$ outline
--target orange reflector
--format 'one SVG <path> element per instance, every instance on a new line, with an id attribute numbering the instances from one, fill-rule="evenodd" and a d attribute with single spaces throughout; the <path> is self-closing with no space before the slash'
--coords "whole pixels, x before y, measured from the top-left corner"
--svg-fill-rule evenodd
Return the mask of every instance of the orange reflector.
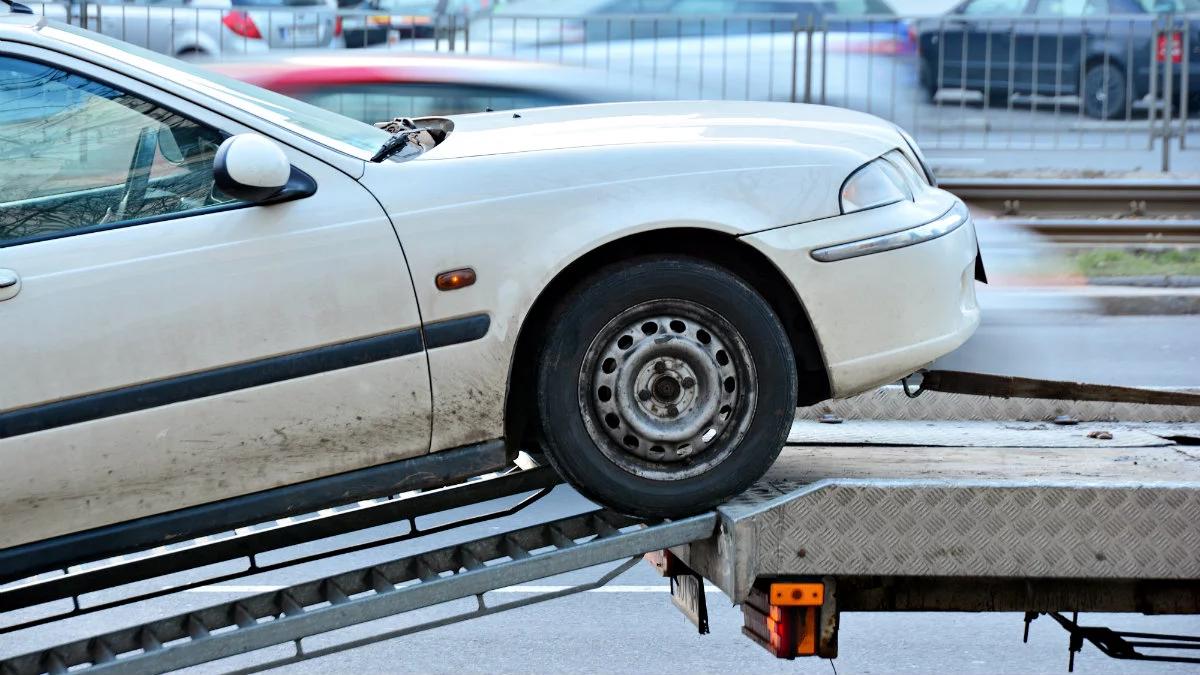
<path id="1" fill-rule="evenodd" d="M 770 604 L 781 606 L 821 606 L 823 602 L 823 596 L 824 588 L 822 583 L 772 583 L 770 587 Z"/>
<path id="2" fill-rule="evenodd" d="M 439 290 L 448 291 L 463 288 L 474 284 L 476 280 L 476 274 L 474 270 L 470 268 L 460 268 L 462 269 L 451 270 L 437 275 L 435 279 L 436 286 Z"/>

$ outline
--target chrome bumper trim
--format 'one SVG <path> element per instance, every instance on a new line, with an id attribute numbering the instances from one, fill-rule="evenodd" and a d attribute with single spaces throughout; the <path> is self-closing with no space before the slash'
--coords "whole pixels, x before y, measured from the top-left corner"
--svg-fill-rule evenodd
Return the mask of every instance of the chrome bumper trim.
<path id="1" fill-rule="evenodd" d="M 970 220 L 970 214 L 965 204 L 959 202 L 946 213 L 927 223 L 897 232 L 813 250 L 810 255 L 816 260 L 822 262 L 833 262 L 903 248 L 935 239 L 949 234 Z"/>

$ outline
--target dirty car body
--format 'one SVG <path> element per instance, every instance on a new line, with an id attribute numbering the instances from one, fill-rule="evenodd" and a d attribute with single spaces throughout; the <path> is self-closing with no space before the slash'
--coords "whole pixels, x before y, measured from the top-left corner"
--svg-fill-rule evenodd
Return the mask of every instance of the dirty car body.
<path id="1" fill-rule="evenodd" d="M 440 141 L 372 161 L 388 132 L 101 37 L 33 17 L 0 18 L 0 126 L 72 135 L 74 143 L 0 143 L 4 165 L 23 167 L 0 187 L 0 321 L 8 342 L 0 358 L 0 580 L 96 556 L 495 470 L 519 448 L 541 450 L 584 494 L 640 515 L 676 515 L 706 508 L 754 481 L 778 454 L 797 404 L 858 393 L 911 372 L 965 342 L 980 320 L 973 289 L 977 245 L 973 226 L 958 200 L 933 186 L 916 147 L 896 127 L 867 115 L 815 106 L 743 103 L 619 103 L 416 120 Z M 291 167 L 287 185 L 257 200 L 227 194 L 232 168 L 255 154 L 281 153 Z M 35 86 L 45 109 L 20 106 Z"/>

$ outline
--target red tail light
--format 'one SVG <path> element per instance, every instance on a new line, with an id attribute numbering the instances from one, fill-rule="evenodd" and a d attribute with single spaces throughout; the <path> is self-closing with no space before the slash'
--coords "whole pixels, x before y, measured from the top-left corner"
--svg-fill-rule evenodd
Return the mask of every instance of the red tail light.
<path id="1" fill-rule="evenodd" d="M 334 37 L 341 36 L 343 32 L 343 17 L 339 16 L 335 18 L 334 33 Z"/>
<path id="2" fill-rule="evenodd" d="M 227 13 L 222 20 L 222 23 L 234 33 L 240 36 L 251 39 L 261 39 L 262 35 L 253 20 L 247 12 L 234 10 Z"/>
<path id="3" fill-rule="evenodd" d="M 1169 46 L 1172 62 L 1176 64 L 1182 63 L 1183 52 L 1182 43 L 1182 33 L 1178 32 L 1174 32 L 1170 34 L 1170 41 Z M 1158 35 L 1156 51 L 1156 60 L 1159 62 L 1165 62 L 1168 48 L 1168 35 L 1164 33 Z"/>

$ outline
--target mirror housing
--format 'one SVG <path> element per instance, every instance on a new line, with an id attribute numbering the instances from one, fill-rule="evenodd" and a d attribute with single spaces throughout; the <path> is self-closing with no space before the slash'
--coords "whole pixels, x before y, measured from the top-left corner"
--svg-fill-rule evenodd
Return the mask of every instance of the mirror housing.
<path id="1" fill-rule="evenodd" d="M 293 167 L 278 144 L 264 136 L 253 133 L 243 133 L 226 138 L 219 147 L 214 158 L 213 169 L 215 185 L 222 193 L 239 200 L 256 203 L 285 201 L 315 194 L 316 184 L 307 174 Z"/>

